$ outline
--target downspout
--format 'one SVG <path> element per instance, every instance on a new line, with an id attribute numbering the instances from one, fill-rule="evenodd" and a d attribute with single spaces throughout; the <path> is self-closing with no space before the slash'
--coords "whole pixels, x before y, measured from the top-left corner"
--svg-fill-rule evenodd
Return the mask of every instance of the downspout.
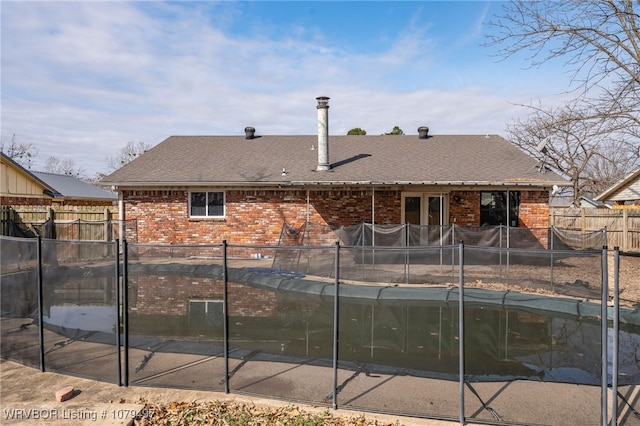
<path id="1" fill-rule="evenodd" d="M 376 246 L 375 245 L 375 187 L 372 186 L 372 216 L 371 220 L 372 226 L 372 245 Z"/>
<path id="2" fill-rule="evenodd" d="M 120 241 L 126 240 L 125 231 L 125 213 L 123 195 L 123 191 L 118 191 L 118 203 L 119 225 L 119 237 Z"/>
<path id="3" fill-rule="evenodd" d="M 506 194 L 507 192 L 507 248 L 510 248 L 510 236 L 511 218 L 510 216 L 511 204 L 510 192 L 507 188 Z"/>
<path id="4" fill-rule="evenodd" d="M 371 220 L 373 225 L 375 222 L 375 187 L 372 186 L 372 218 Z"/>
<path id="5" fill-rule="evenodd" d="M 310 218 L 310 192 L 308 188 L 306 191 L 306 222 L 308 225 Z"/>

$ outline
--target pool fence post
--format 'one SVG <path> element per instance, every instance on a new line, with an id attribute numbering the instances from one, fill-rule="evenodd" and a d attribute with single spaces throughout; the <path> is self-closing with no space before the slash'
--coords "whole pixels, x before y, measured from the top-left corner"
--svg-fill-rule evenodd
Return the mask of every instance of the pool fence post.
<path id="1" fill-rule="evenodd" d="M 227 249 L 228 247 L 227 240 L 223 240 L 222 244 L 223 252 L 223 295 L 223 346 L 224 368 L 224 390 L 225 394 L 229 394 L 229 372 L 228 339 L 229 334 L 228 331 L 228 282 L 227 259 Z"/>
<path id="2" fill-rule="evenodd" d="M 405 284 L 409 284 L 409 261 L 410 263 L 409 244 L 410 246 L 409 240 L 410 236 L 409 231 L 409 224 L 407 223 L 402 225 L 404 229 L 405 249 L 405 255 L 404 276 L 404 280 Z M 419 243 L 422 245 L 422 242 Z"/>
<path id="3" fill-rule="evenodd" d="M 117 354 L 118 386 L 122 386 L 122 358 L 121 347 L 122 349 L 121 340 L 121 322 L 122 318 L 121 309 L 121 299 L 120 276 L 120 262 L 119 239 L 115 239 L 115 278 L 114 282 L 115 286 L 116 314 L 116 344 Z"/>
<path id="4" fill-rule="evenodd" d="M 506 240 L 506 247 L 507 251 L 506 256 L 506 273 L 508 277 L 510 274 L 510 252 L 511 248 L 510 239 L 510 229 L 509 222 L 507 222 L 508 224 L 506 227 L 506 231 L 507 235 Z M 507 215 L 509 211 L 507 208 Z"/>
<path id="5" fill-rule="evenodd" d="M 338 323 L 339 317 L 338 313 L 339 303 L 339 271 L 340 249 L 340 241 L 335 241 L 335 275 L 334 290 L 333 335 L 333 390 L 332 403 L 333 409 L 337 409 L 337 397 L 338 385 L 337 381 L 338 347 L 338 329 L 339 331 Z"/>
<path id="6" fill-rule="evenodd" d="M 123 241 L 123 260 L 122 283 L 122 301 L 123 309 L 122 307 L 123 323 L 123 343 L 124 347 L 123 356 L 124 369 L 123 370 L 124 386 L 129 386 L 129 334 L 128 311 L 128 244 L 126 238 Z"/>
<path id="7" fill-rule="evenodd" d="M 461 425 L 465 425 L 464 406 L 465 372 L 464 345 L 464 244 L 462 240 L 458 244 L 459 258 L 459 320 L 459 399 L 459 420 Z"/>
<path id="8" fill-rule="evenodd" d="M 553 252 L 554 248 L 554 240 L 553 236 L 554 232 L 553 224 L 550 228 L 550 236 L 549 240 L 550 248 L 550 275 L 551 287 L 551 291 L 554 292 L 553 270 L 554 268 L 554 256 Z"/>
<path id="9" fill-rule="evenodd" d="M 452 277 L 456 276 L 455 275 L 455 230 L 457 225 L 453 223 L 452 228 L 451 238 L 451 242 L 450 244 L 452 248 L 451 251 L 451 263 Z"/>
<path id="10" fill-rule="evenodd" d="M 502 252 L 502 243 L 503 233 L 502 228 L 503 230 L 503 226 L 501 223 L 499 226 L 499 252 L 498 250 L 499 258 L 499 278 L 501 281 L 502 277 L 502 257 L 503 259 Z"/>
<path id="11" fill-rule="evenodd" d="M 611 390 L 612 400 L 611 425 L 617 425 L 618 380 L 619 343 L 619 248 L 617 245 L 614 249 L 613 293 L 613 339 L 612 346 L 613 344 L 612 366 L 612 388 Z"/>
<path id="12" fill-rule="evenodd" d="M 42 249 L 42 237 L 38 235 L 37 240 L 36 252 L 38 269 L 37 267 L 37 296 L 38 310 L 39 344 L 40 354 L 39 352 L 40 370 L 41 372 L 45 372 L 44 334 L 43 308 L 44 306 L 43 299 L 43 272 Z"/>
<path id="13" fill-rule="evenodd" d="M 608 397 L 607 399 L 608 383 L 607 377 L 608 369 L 608 353 L 607 349 L 608 341 L 607 335 L 608 329 L 607 316 L 608 318 L 608 278 L 607 255 L 607 246 L 605 245 L 602 250 L 602 280 L 601 303 L 601 414 L 602 426 L 608 426 Z"/>

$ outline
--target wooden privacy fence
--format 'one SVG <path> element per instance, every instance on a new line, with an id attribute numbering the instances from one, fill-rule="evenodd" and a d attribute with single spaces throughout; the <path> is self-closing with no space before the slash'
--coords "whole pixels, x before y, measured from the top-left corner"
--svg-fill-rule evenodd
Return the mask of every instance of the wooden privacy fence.
<path id="1" fill-rule="evenodd" d="M 601 229 L 606 229 L 607 237 L 607 244 L 609 248 L 618 247 L 623 251 L 628 251 L 640 252 L 640 209 L 618 209 L 596 208 L 556 208 L 551 210 L 550 215 L 550 225 L 555 227 L 586 232 L 592 232 Z"/>
<path id="2" fill-rule="evenodd" d="M 119 230 L 117 212 L 103 206 L 87 206 L 77 209 L 70 209 L 35 206 L 22 206 L 18 207 L 6 206 L 1 206 L 0 212 L 1 224 L 1 234 L 8 236 L 32 236 L 39 235 L 44 237 L 65 240 L 100 241 L 111 241 L 118 238 Z"/>

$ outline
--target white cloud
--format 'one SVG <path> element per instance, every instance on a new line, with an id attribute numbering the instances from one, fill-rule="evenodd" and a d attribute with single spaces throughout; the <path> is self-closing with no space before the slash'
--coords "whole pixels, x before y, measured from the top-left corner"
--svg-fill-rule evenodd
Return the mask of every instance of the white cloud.
<path id="1" fill-rule="evenodd" d="M 489 80 L 485 74 L 496 70 L 490 66 L 474 75 L 469 66 L 455 70 L 438 68 L 436 57 L 434 40 L 429 37 L 428 27 L 408 26 L 399 31 L 387 50 L 376 53 L 358 53 L 344 46 L 334 45 L 315 29 L 301 28 L 279 39 L 239 36 L 227 31 L 232 19 L 242 19 L 238 3 L 188 3 L 186 7 L 175 3 L 2 2 L 2 138 L 6 143 L 15 133 L 17 141 L 34 143 L 40 150 L 35 169 L 42 168 L 50 155 L 72 160 L 90 174 L 106 169 L 106 158 L 113 155 L 129 141 L 156 144 L 172 134 L 242 134 L 244 126 L 255 126 L 261 134 L 313 134 L 316 130 L 315 96 L 331 96 L 331 134 L 343 134 L 352 127 L 362 127 L 372 134 L 387 132 L 397 124 L 407 133 L 417 133 L 417 126 L 428 125 L 433 133 L 502 133 L 506 121 L 526 112 L 510 104 L 548 96 L 549 92 L 524 83 L 506 83 L 500 74 Z"/>

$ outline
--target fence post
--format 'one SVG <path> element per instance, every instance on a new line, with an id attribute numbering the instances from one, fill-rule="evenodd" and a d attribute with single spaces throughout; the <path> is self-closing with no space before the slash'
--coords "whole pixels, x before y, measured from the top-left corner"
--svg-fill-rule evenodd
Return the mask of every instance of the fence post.
<path id="1" fill-rule="evenodd" d="M 608 386 L 607 373 L 608 367 L 608 355 L 607 346 L 608 342 L 607 338 L 608 326 L 607 320 L 608 312 L 608 278 L 607 255 L 607 246 L 605 245 L 602 250 L 602 284 L 601 307 L 601 414 L 602 426 L 608 426 L 608 420 L 607 394 Z"/>
<path id="2" fill-rule="evenodd" d="M 121 337 L 121 322 L 122 316 L 121 311 L 122 307 L 121 300 L 120 273 L 120 257 L 119 238 L 114 241 L 115 245 L 115 281 L 116 301 L 116 336 L 117 358 L 118 380 L 118 386 L 122 386 L 122 380 Z"/>
<path id="3" fill-rule="evenodd" d="M 550 258 L 550 277 L 551 287 L 552 293 L 555 293 L 554 282 L 553 278 L 554 266 L 554 256 L 553 252 L 554 248 L 554 226 L 552 225 L 549 229 L 549 236 Z"/>
<path id="4" fill-rule="evenodd" d="M 47 211 L 48 211 L 47 216 L 45 219 L 45 228 L 46 226 L 47 221 L 50 221 L 52 231 L 50 235 L 46 235 L 46 229 L 45 232 L 46 238 L 57 239 L 56 224 L 56 213 L 54 209 L 50 207 L 49 207 Z M 33 223 L 31 225 L 33 228 Z"/>
<path id="5" fill-rule="evenodd" d="M 458 247 L 459 255 L 459 313 L 458 317 L 459 323 L 459 405 L 459 418 L 461 426 L 465 424 L 464 407 L 465 364 L 464 349 L 464 242 L 461 240 Z"/>
<path id="6" fill-rule="evenodd" d="M 334 409 L 337 409 L 337 402 L 338 380 L 337 376 L 338 358 L 338 332 L 339 328 L 338 325 L 339 317 L 338 313 L 339 305 L 339 271 L 340 249 L 340 241 L 335 241 L 335 261 L 334 263 L 335 267 L 334 298 L 333 339 L 333 390 L 332 405 Z"/>
<path id="7" fill-rule="evenodd" d="M 37 264 L 38 276 L 37 274 L 38 297 L 37 301 L 38 303 L 39 341 L 40 355 L 39 353 L 40 361 L 40 371 L 45 373 L 45 363 L 44 340 L 44 331 L 43 310 L 44 304 L 43 299 L 44 295 L 43 288 L 43 272 L 42 249 L 42 240 L 41 236 L 37 236 Z"/>
<path id="8" fill-rule="evenodd" d="M 129 334 L 128 311 L 128 244 L 125 238 L 123 241 L 123 259 L 122 290 L 123 312 L 123 330 L 124 334 L 123 338 L 124 348 L 124 373 L 124 385 L 129 387 Z"/>
<path id="9" fill-rule="evenodd" d="M 614 247 L 613 296 L 613 310 L 612 314 L 613 318 L 613 337 L 612 348 L 613 352 L 612 357 L 612 402 L 611 425 L 617 425 L 617 414 L 618 390 L 618 368 L 619 346 L 619 247 Z"/>
<path id="10" fill-rule="evenodd" d="M 629 219 L 628 210 L 626 209 L 622 209 L 623 211 L 623 225 L 622 248 L 625 252 L 630 250 L 629 239 Z"/>
<path id="11" fill-rule="evenodd" d="M 104 211 L 105 231 L 105 241 L 111 241 L 111 213 L 109 209 L 105 207 Z"/>
<path id="12" fill-rule="evenodd" d="M 503 231 L 502 233 L 503 226 L 501 223 L 499 226 L 499 252 L 498 250 L 499 256 L 499 278 L 501 281 L 502 277 L 502 262 L 503 258 L 502 245 Z M 507 229 L 507 239 L 509 234 Z M 507 243 L 507 247 L 509 247 L 508 246 L 508 242 Z M 507 248 L 507 253 L 509 249 Z"/>
<path id="13" fill-rule="evenodd" d="M 10 206 L 9 225 L 9 236 L 14 236 L 14 225 L 16 221 L 17 212 L 12 208 Z"/>
<path id="14" fill-rule="evenodd" d="M 227 395 L 230 392 L 229 387 L 229 373 L 228 338 L 229 334 L 228 329 L 228 285 L 227 262 L 227 240 L 223 240 L 222 244 L 223 250 L 223 265 L 222 263 L 223 273 L 223 346 L 224 368 L 224 373 L 225 377 L 224 382 L 224 391 Z"/>

